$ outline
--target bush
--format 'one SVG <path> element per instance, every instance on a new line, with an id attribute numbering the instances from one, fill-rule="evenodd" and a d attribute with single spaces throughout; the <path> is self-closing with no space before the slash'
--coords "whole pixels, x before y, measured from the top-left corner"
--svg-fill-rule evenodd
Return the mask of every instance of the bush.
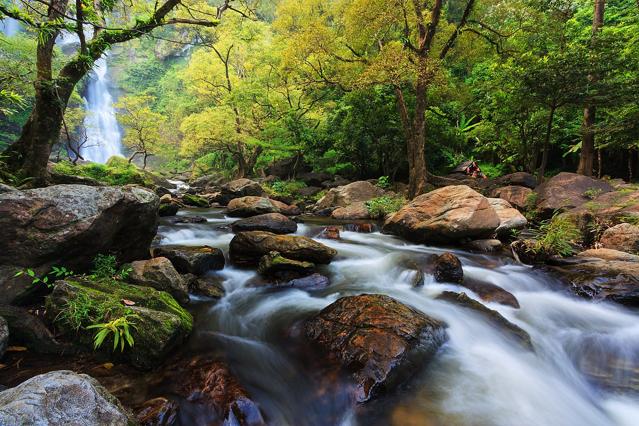
<path id="1" fill-rule="evenodd" d="M 81 164 L 75 165 L 68 161 L 62 161 L 54 165 L 53 171 L 60 174 L 85 177 L 93 179 L 108 185 L 120 185 L 135 184 L 147 186 L 153 186 L 153 182 L 149 179 L 148 175 L 137 168 L 137 166 L 128 163 L 126 159 L 119 157 L 111 157 L 106 165 L 95 163 Z"/>
<path id="2" fill-rule="evenodd" d="M 559 255 L 563 257 L 572 255 L 574 251 L 574 247 L 579 241 L 581 234 L 579 229 L 573 221 L 568 216 L 555 215 L 549 220 L 543 221 L 540 225 L 537 231 L 536 240 L 533 251 L 538 254 L 542 253 L 550 256 L 555 255 Z"/>
<path id="3" fill-rule="evenodd" d="M 266 191 L 271 195 L 293 197 L 296 195 L 299 190 L 306 187 L 305 183 L 301 181 L 297 181 L 293 180 L 285 181 L 278 180 L 269 185 L 265 185 Z"/>
<path id="4" fill-rule="evenodd" d="M 379 177 L 376 184 L 379 188 L 386 189 L 390 188 L 391 184 L 390 177 L 388 176 L 382 176 L 380 177 Z"/>
<path id="5" fill-rule="evenodd" d="M 381 197 L 375 198 L 366 202 L 366 206 L 369 214 L 373 219 L 382 219 L 388 215 L 397 211 L 407 202 L 403 197 L 397 197 L 383 196 Z"/>

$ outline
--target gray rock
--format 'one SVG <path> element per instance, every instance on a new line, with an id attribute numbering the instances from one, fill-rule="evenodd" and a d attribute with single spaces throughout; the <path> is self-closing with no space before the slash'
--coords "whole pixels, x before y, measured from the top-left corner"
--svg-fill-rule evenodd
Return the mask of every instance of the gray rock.
<path id="1" fill-rule="evenodd" d="M 199 247 L 157 247 L 152 250 L 153 257 L 165 257 L 170 261 L 178 272 L 183 274 L 190 273 L 198 276 L 203 275 L 212 270 L 219 270 L 224 268 L 225 260 L 223 252 L 219 249 L 205 246 Z"/>
<path id="2" fill-rule="evenodd" d="M 4 426 L 21 426 L 26 425 L 39 426 L 127 426 L 130 420 L 125 410 L 116 398 L 110 394 L 94 379 L 87 375 L 75 373 L 71 371 L 55 371 L 36 376 L 13 388 L 0 392 L 0 424 Z"/>
<path id="3" fill-rule="evenodd" d="M 9 330 L 8 325 L 6 321 L 3 317 L 0 317 L 0 359 L 3 356 L 8 346 L 9 338 Z"/>
<path id="4" fill-rule="evenodd" d="M 168 292 L 179 302 L 184 304 L 189 302 L 187 283 L 176 270 L 168 258 L 162 257 L 157 257 L 149 260 L 136 261 L 131 264 L 132 270 L 130 276 L 131 282 L 140 285 L 151 287 L 155 289 Z"/>

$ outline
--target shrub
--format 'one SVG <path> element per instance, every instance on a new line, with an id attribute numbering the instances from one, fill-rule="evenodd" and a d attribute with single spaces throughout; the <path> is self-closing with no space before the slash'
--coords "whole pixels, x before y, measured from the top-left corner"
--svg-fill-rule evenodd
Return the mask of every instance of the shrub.
<path id="1" fill-rule="evenodd" d="M 596 198 L 603 193 L 602 189 L 598 188 L 590 188 L 585 191 L 584 190 L 583 196 L 591 200 L 595 199 Z"/>
<path id="2" fill-rule="evenodd" d="M 287 181 L 277 180 L 269 185 L 265 185 L 266 191 L 271 195 L 293 197 L 296 195 L 299 190 L 306 187 L 306 185 L 303 181 L 289 180 Z"/>
<path id="3" fill-rule="evenodd" d="M 382 197 L 375 198 L 366 202 L 366 207 L 371 218 L 376 219 L 383 219 L 387 215 L 395 212 L 399 210 L 406 202 L 405 198 L 399 197 L 382 196 Z"/>
<path id="4" fill-rule="evenodd" d="M 380 188 L 384 189 L 388 189 L 391 185 L 390 177 L 388 176 L 380 176 L 382 177 L 378 178 L 377 183 L 376 185 Z"/>
<path id="5" fill-rule="evenodd" d="M 95 324 L 87 327 L 87 329 L 98 329 L 94 337 L 94 349 L 98 349 L 104 342 L 108 336 L 113 335 L 113 352 L 119 346 L 122 353 L 127 343 L 130 348 L 134 345 L 134 340 L 131 334 L 131 329 L 136 328 L 135 323 L 131 321 L 132 319 L 139 318 L 139 315 L 128 313 L 123 316 L 106 323 Z"/>
<path id="6" fill-rule="evenodd" d="M 581 235 L 580 231 L 574 222 L 568 216 L 555 215 L 549 220 L 543 221 L 540 225 L 537 231 L 536 240 L 533 250 L 536 253 L 543 253 L 547 255 L 553 255 L 568 256 L 572 255 L 574 251 L 573 247 L 577 244 Z"/>

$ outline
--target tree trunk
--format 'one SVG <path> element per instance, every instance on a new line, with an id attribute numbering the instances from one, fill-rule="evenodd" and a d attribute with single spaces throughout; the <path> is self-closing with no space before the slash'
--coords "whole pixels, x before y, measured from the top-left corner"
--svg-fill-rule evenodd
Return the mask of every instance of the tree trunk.
<path id="1" fill-rule="evenodd" d="M 588 176 L 592 176 L 595 148 L 595 134 L 594 129 L 595 123 L 596 109 L 595 105 L 587 104 L 584 109 L 582 147 L 577 173 Z M 593 42 L 596 34 L 604 24 L 605 0 L 594 0 L 594 10 L 592 30 Z M 596 76 L 592 75 L 588 78 L 592 81 L 596 80 Z"/>
<path id="2" fill-rule="evenodd" d="M 542 157 L 541 164 L 538 170 L 538 174 L 537 178 L 539 184 L 543 182 L 546 169 L 548 161 L 548 156 L 549 152 L 552 129 L 556 107 L 552 106 L 550 109 L 548 118 L 547 122 L 547 126 L 544 140 Z"/>

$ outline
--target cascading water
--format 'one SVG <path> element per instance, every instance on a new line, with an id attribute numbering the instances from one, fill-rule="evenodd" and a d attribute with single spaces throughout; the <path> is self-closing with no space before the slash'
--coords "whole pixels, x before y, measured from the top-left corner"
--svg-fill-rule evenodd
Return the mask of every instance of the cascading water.
<path id="1" fill-rule="evenodd" d="M 105 55 L 96 61 L 87 89 L 87 95 L 85 99 L 86 115 L 84 122 L 86 135 L 86 141 L 82 144 L 80 152 L 85 160 L 104 164 L 111 156 L 122 156 L 121 135 L 113 105 L 113 98 L 109 90 L 108 66 Z"/>

